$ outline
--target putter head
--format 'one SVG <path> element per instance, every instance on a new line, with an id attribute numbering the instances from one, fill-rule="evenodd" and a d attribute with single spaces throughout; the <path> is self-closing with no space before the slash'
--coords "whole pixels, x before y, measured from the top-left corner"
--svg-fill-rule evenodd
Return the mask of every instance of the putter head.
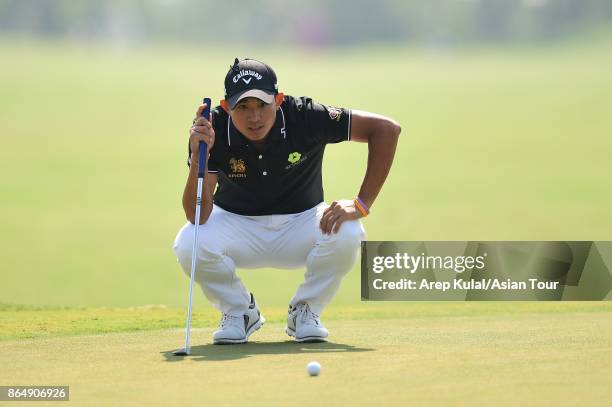
<path id="1" fill-rule="evenodd" d="M 190 354 L 190 350 L 186 348 L 185 348 L 174 351 L 173 354 L 175 356 L 187 356 Z"/>

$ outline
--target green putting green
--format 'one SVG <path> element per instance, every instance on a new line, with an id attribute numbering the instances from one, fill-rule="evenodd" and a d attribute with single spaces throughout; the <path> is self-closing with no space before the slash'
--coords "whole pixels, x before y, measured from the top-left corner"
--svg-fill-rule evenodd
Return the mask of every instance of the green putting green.
<path id="1" fill-rule="evenodd" d="M 352 405 L 491 405 L 599 405 L 611 395 L 609 360 L 612 356 L 612 307 L 606 303 L 540 304 L 539 310 L 533 303 L 516 303 L 514 307 L 497 303 L 434 303 L 429 307 L 418 303 L 414 307 L 398 304 L 364 304 L 363 308 L 333 308 L 326 323 L 331 332 L 331 342 L 322 344 L 299 344 L 289 341 L 283 331 L 280 310 L 272 311 L 272 321 L 252 335 L 250 344 L 217 346 L 211 344 L 212 326 L 201 327 L 204 319 L 196 317 L 191 357 L 174 357 L 171 352 L 182 345 L 185 336 L 182 328 L 158 330 L 155 324 L 142 321 L 168 317 L 167 310 L 153 309 L 114 310 L 117 320 L 140 320 L 141 332 L 122 332 L 103 334 L 72 334 L 68 329 L 63 336 L 0 341 L 0 383 L 7 385 L 69 385 L 71 402 L 76 405 L 233 405 L 246 402 L 250 405 L 346 405 L 348 399 Z M 47 310 L 61 320 L 78 319 L 84 313 L 96 314 L 95 310 Z M 323 368 L 319 377 L 308 377 L 305 364 L 313 360 L 320 362 Z M 0 311 L 3 322 L 8 315 L 32 311 Z M 110 310 L 98 311 L 98 316 L 108 321 Z"/>

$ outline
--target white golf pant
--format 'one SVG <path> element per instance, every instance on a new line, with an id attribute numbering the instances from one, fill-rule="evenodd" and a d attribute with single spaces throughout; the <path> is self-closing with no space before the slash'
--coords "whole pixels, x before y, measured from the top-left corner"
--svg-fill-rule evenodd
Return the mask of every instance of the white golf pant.
<path id="1" fill-rule="evenodd" d="M 336 293 L 344 276 L 353 267 L 361 240 L 365 239 L 365 232 L 359 220 L 344 221 L 336 234 L 327 235 L 322 233 L 319 224 L 323 212 L 329 205 L 323 202 L 315 207 L 297 214 L 256 216 L 243 216 L 226 211 L 215 205 L 207 222 L 199 226 L 195 279 L 208 299 L 219 311 L 232 315 L 242 315 L 249 306 L 250 299 L 249 292 L 235 272 L 236 267 L 248 269 L 268 267 L 286 269 L 306 267 L 304 280 L 289 303 L 292 307 L 301 302 L 307 302 L 314 313 L 320 314 Z M 190 277 L 194 226 L 188 221 L 178 233 L 173 248 L 183 271 Z"/>

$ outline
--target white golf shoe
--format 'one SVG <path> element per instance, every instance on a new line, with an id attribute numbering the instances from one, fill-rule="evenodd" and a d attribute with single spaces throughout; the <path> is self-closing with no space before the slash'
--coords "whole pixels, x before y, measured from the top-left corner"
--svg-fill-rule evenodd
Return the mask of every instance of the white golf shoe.
<path id="1" fill-rule="evenodd" d="M 264 325 L 266 319 L 261 314 L 252 293 L 251 294 L 251 301 L 246 313 L 241 316 L 236 316 L 227 314 L 223 314 L 219 325 L 219 329 L 213 333 L 213 344 L 235 344 L 246 343 L 250 335 Z"/>
<path id="2" fill-rule="evenodd" d="M 328 332 L 321 322 L 319 315 L 313 313 L 307 303 L 301 303 L 293 307 L 289 307 L 286 332 L 289 336 L 294 337 L 296 342 L 327 342 Z"/>

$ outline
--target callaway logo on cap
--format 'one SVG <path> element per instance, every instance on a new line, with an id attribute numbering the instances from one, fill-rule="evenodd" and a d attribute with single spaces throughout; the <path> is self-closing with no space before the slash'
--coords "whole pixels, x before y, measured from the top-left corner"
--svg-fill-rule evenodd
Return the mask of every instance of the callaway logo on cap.
<path id="1" fill-rule="evenodd" d="M 225 78 L 225 99 L 228 100 L 231 109 L 234 109 L 237 103 L 241 100 L 248 97 L 255 97 L 269 104 L 274 102 L 274 98 L 278 91 L 277 78 L 275 73 L 272 68 L 263 62 L 248 58 L 241 60 L 236 58 Z"/>

